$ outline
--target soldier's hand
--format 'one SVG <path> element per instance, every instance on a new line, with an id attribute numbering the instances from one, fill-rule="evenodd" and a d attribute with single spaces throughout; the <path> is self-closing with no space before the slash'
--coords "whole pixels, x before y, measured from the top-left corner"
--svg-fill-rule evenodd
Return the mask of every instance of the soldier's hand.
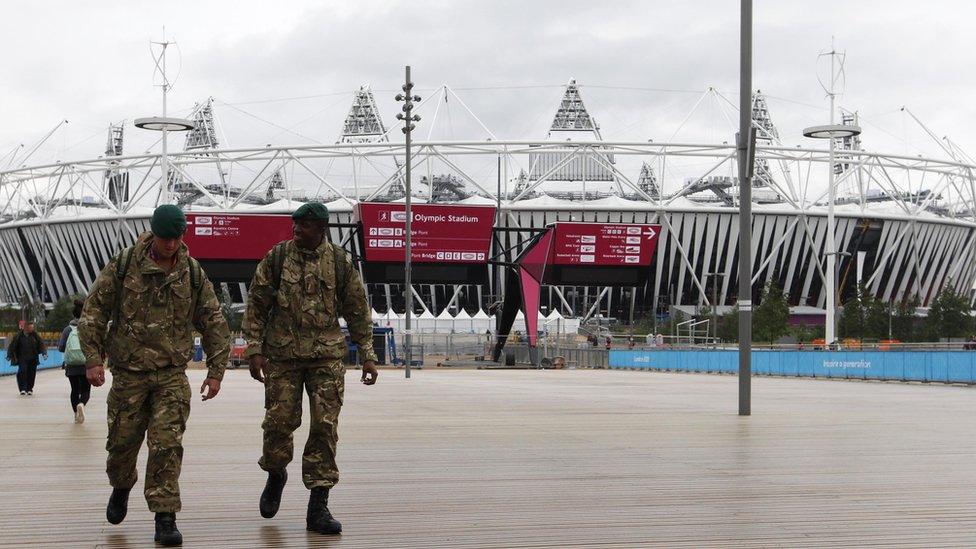
<path id="1" fill-rule="evenodd" d="M 361 382 L 366 385 L 372 385 L 376 383 L 378 376 L 378 372 L 375 361 L 369 360 L 362 365 L 362 375 Z"/>
<path id="2" fill-rule="evenodd" d="M 205 401 L 214 398 L 220 390 L 221 385 L 221 381 L 213 378 L 208 377 L 204 380 L 200 390 L 202 396 L 202 400 Z"/>
<path id="3" fill-rule="evenodd" d="M 86 367 L 86 377 L 88 381 L 92 386 L 99 387 L 103 385 L 105 381 L 105 376 L 104 365 Z"/>
<path id="4" fill-rule="evenodd" d="M 263 371 L 266 366 L 267 362 L 266 358 L 262 355 L 254 355 L 249 358 L 249 370 L 252 378 L 262 383 L 265 382 Z"/>

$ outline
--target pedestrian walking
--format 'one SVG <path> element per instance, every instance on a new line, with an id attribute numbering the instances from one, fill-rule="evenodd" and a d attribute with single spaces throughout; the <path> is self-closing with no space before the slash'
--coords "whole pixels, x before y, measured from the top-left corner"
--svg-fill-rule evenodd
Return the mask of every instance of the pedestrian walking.
<path id="1" fill-rule="evenodd" d="M 40 362 L 39 355 L 47 360 L 47 353 L 45 344 L 37 332 L 34 321 L 27 321 L 22 328 L 12 339 L 7 350 L 7 357 L 10 364 L 18 367 L 16 378 L 20 395 L 25 396 L 32 396 L 35 384 L 37 368 Z"/>
<path id="2" fill-rule="evenodd" d="M 69 399 L 74 416 L 74 422 L 80 424 L 85 422 L 85 408 L 90 398 L 91 385 L 86 376 L 86 359 L 80 343 L 78 324 L 84 305 L 84 300 L 75 299 L 73 305 L 73 318 L 62 332 L 58 344 L 58 349 L 63 353 L 64 361 L 62 366 L 69 381 L 70 387 L 70 394 Z"/>
<path id="3" fill-rule="evenodd" d="M 158 206 L 151 217 L 151 231 L 141 235 L 133 246 L 121 252 L 105 266 L 90 291 L 79 324 L 81 345 L 85 355 L 87 379 L 97 388 L 105 383 L 103 356 L 108 356 L 113 379 L 107 401 L 108 437 L 106 447 L 108 454 L 106 470 L 113 490 L 106 509 L 106 517 L 111 524 L 121 524 L 127 513 L 129 492 L 137 480 L 136 461 L 144 438 L 148 435 L 148 453 L 144 493 L 150 511 L 155 513 L 155 541 L 167 546 L 182 545 L 182 535 L 176 525 L 175 514 L 182 510 L 179 483 L 183 454 L 182 440 L 190 410 L 191 391 L 185 371 L 194 349 L 194 329 L 200 333 L 207 358 L 207 376 L 200 389 L 204 401 L 217 397 L 229 356 L 229 330 L 212 284 L 182 241 L 187 219 L 176 205 Z"/>
<path id="4" fill-rule="evenodd" d="M 302 460 L 302 480 L 310 495 L 306 517 L 306 530 L 326 534 L 339 534 L 342 530 L 341 523 L 333 517 L 328 507 L 329 494 L 340 478 L 336 458 L 338 439 L 337 422 L 344 398 L 345 368 L 342 361 L 348 353 L 345 337 L 339 326 L 339 317 L 345 318 L 350 338 L 359 347 L 362 361 L 361 383 L 372 385 L 377 381 L 376 358 L 372 343 L 371 312 L 360 275 L 343 249 L 326 238 L 328 211 L 324 205 L 312 202 L 301 206 L 293 215 L 293 239 L 277 244 L 259 264 L 250 287 L 243 325 L 251 376 L 265 386 L 265 415 L 263 423 L 263 450 L 258 465 L 269 474 L 258 505 L 263 518 L 273 518 L 278 511 L 287 476 L 287 466 L 293 458 L 293 433 L 302 423 L 303 390 L 308 394 L 311 417 L 309 433 Z"/>

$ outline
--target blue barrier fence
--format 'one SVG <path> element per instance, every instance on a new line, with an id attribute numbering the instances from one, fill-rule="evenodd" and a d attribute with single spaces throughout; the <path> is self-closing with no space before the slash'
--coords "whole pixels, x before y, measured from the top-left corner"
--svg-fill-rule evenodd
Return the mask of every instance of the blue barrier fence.
<path id="1" fill-rule="evenodd" d="M 752 367 L 754 374 L 785 376 L 852 379 L 942 382 L 976 384 L 976 351 L 795 351 L 757 350 L 752 352 Z M 701 351 L 669 350 L 617 351 L 609 352 L 609 368 L 630 368 L 709 373 L 738 373 L 738 352 L 729 350 Z"/>
<path id="2" fill-rule="evenodd" d="M 63 361 L 62 353 L 56 349 L 48 349 L 48 357 L 46 360 L 42 359 L 38 367 L 40 369 L 61 368 Z M 0 358 L 0 376 L 14 374 L 17 372 L 17 367 L 10 364 L 4 352 Z"/>

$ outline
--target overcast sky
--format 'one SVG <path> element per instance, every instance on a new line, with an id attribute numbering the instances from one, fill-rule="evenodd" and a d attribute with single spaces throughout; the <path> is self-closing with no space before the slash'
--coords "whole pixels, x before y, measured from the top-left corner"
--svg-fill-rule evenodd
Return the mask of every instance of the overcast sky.
<path id="1" fill-rule="evenodd" d="M 362 83 L 372 84 L 388 125 L 397 111 L 392 96 L 402 80 L 403 65 L 411 64 L 422 96 L 444 83 L 451 87 L 499 138 L 544 138 L 566 80 L 576 77 L 592 115 L 600 122 L 605 139 L 667 140 L 710 85 L 734 103 L 738 87 L 738 1 L 489 1 L 201 2 L 7 1 L 0 22 L 0 114 L 0 159 L 21 142 L 29 147 L 64 118 L 70 121 L 30 163 L 100 156 L 108 122 L 160 113 L 159 89 L 154 87 L 149 41 L 162 38 L 162 26 L 179 47 L 170 57 L 171 76 L 179 75 L 170 98 L 171 113 L 185 114 L 195 102 L 213 95 L 228 146 L 335 142 L 354 90 Z M 865 149 L 904 153 L 935 153 L 935 146 L 899 108 L 908 105 L 939 137 L 947 135 L 976 156 L 976 75 L 973 58 L 976 47 L 972 2 L 757 0 L 755 4 L 755 86 L 770 95 L 769 106 L 785 143 L 796 144 L 802 127 L 827 122 L 826 100 L 816 75 L 828 73 L 816 57 L 834 41 L 847 55 L 845 92 L 838 104 L 861 113 Z M 731 140 L 732 132 L 719 99 L 707 98 L 674 140 L 690 142 Z M 484 134 L 456 102 L 449 101 L 431 131 L 432 112 L 421 123 L 421 138 L 484 138 Z M 127 136 L 127 154 L 147 148 L 150 138 L 134 129 Z"/>

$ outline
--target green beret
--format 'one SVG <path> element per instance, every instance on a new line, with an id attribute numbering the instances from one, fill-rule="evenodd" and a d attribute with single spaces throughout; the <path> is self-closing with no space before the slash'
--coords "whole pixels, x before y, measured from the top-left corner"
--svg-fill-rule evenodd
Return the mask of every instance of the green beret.
<path id="1" fill-rule="evenodd" d="M 328 221 L 329 215 L 327 207 L 320 203 L 316 202 L 310 202 L 304 204 L 295 211 L 292 215 L 292 220 L 297 220 L 305 218 L 318 219 Z"/>
<path id="2" fill-rule="evenodd" d="M 156 208 L 152 216 L 150 225 L 152 234 L 158 237 L 169 239 L 181 237 L 184 233 L 187 225 L 186 217 L 182 211 L 178 206 L 170 204 L 165 204 Z"/>

